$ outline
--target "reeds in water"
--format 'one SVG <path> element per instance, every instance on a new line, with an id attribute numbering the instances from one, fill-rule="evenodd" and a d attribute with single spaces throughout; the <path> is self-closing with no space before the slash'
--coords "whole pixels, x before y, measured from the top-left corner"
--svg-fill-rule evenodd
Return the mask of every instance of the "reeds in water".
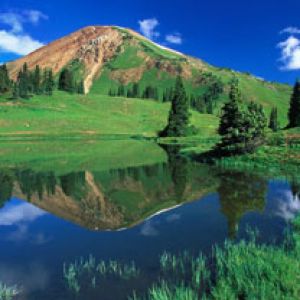
<path id="1" fill-rule="evenodd" d="M 98 283 L 106 277 L 117 277 L 124 280 L 128 280 L 134 278 L 138 276 L 140 271 L 136 266 L 134 262 L 128 264 L 124 264 L 115 260 L 110 260 L 107 262 L 102 260 L 98 262 L 96 260 L 91 254 L 87 259 L 81 258 L 69 264 L 64 263 L 63 270 L 63 276 L 68 288 L 72 291 L 77 294 L 81 291 L 82 285 L 85 285 L 87 282 L 93 288 L 97 288 Z"/>
<path id="2" fill-rule="evenodd" d="M 19 292 L 18 288 L 15 286 L 8 286 L 0 282 L 0 300 L 12 300 Z"/>

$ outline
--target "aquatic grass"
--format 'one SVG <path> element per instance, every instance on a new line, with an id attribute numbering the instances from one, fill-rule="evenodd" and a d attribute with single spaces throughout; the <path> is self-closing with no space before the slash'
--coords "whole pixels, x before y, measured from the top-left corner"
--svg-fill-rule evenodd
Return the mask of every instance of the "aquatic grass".
<path id="1" fill-rule="evenodd" d="M 8 286 L 0 282 L 0 300 L 12 300 L 19 292 L 18 288 L 15 286 Z"/>
<path id="2" fill-rule="evenodd" d="M 191 267 L 192 271 L 192 286 L 197 289 L 206 289 L 210 287 L 210 279 L 211 273 L 208 267 L 207 261 L 205 257 L 201 254 L 197 257 L 192 259 L 192 265 Z"/>
<path id="3" fill-rule="evenodd" d="M 77 266 L 77 264 L 71 264 L 67 266 L 64 262 L 63 269 L 63 275 L 69 289 L 74 292 L 77 293 L 79 293 L 80 289 L 80 287 L 78 279 L 79 270 Z"/>
<path id="4" fill-rule="evenodd" d="M 63 276 L 67 286 L 69 290 L 77 294 L 81 292 L 85 288 L 89 286 L 96 289 L 97 287 L 103 279 L 111 277 L 115 277 L 119 278 L 123 280 L 128 280 L 136 277 L 140 274 L 140 270 L 137 267 L 134 262 L 124 264 L 116 260 L 110 260 L 107 262 L 101 259 L 98 263 L 93 255 L 89 255 L 89 257 L 85 259 L 82 256 L 80 259 L 68 264 L 64 263 L 63 268 Z"/>
<path id="5" fill-rule="evenodd" d="M 206 257 L 201 254 L 194 256 L 186 253 L 184 254 L 174 255 L 166 252 L 161 255 L 160 259 L 160 263 L 162 274 L 157 284 L 154 284 L 148 291 L 145 297 L 139 298 L 135 293 L 132 300 L 143 299 L 148 300 L 191 299 L 195 300 L 200 299 L 228 300 L 237 299 L 296 299 L 300 299 L 300 217 L 293 222 L 293 234 L 287 236 L 287 239 L 293 239 L 293 244 L 288 240 L 281 246 L 257 244 L 257 231 L 249 231 L 249 238 L 247 241 L 243 240 L 237 243 L 230 241 L 226 241 L 223 247 L 216 246 L 209 261 Z"/>
<path id="6" fill-rule="evenodd" d="M 160 264 L 162 271 L 166 272 L 170 272 L 170 271 L 178 273 L 184 274 L 186 269 L 185 266 L 188 262 L 189 263 L 192 257 L 191 256 L 186 250 L 182 254 L 176 255 L 171 254 L 167 252 L 164 252 L 160 257 Z"/>
<path id="7" fill-rule="evenodd" d="M 198 298 L 197 292 L 191 288 L 180 285 L 175 287 L 169 286 L 166 282 L 162 281 L 160 284 L 150 289 L 149 294 L 150 298 L 153 300 L 194 300 Z"/>
<path id="8" fill-rule="evenodd" d="M 248 242 L 242 241 L 237 244 L 230 242 L 226 242 L 223 249 L 217 247 L 215 250 L 216 276 L 214 279 L 215 283 L 210 294 L 214 299 L 284 299 L 299 299 L 300 295 L 300 285 L 298 280 L 300 273 L 298 257 L 294 255 L 293 251 L 287 253 L 283 248 L 263 245 L 258 245 L 252 241 Z"/>
<path id="9" fill-rule="evenodd" d="M 127 299 L 132 300 L 150 299 L 153 300 L 194 300 L 198 299 L 198 295 L 196 291 L 189 287 L 187 287 L 183 285 L 182 284 L 177 286 L 171 285 L 164 281 L 160 281 L 159 283 L 150 288 L 148 292 L 148 296 L 145 298 L 141 298 L 137 296 L 136 292 L 133 292 L 133 296 L 132 296 Z"/>

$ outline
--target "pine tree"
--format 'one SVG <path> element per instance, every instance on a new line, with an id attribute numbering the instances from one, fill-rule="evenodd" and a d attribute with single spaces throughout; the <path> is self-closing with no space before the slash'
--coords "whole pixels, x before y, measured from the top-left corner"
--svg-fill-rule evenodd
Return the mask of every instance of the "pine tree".
<path id="1" fill-rule="evenodd" d="M 108 94 L 109 96 L 114 97 L 116 96 L 115 90 L 112 88 L 110 88 Z"/>
<path id="2" fill-rule="evenodd" d="M 139 98 L 140 96 L 139 88 L 139 84 L 138 83 L 134 83 L 132 89 L 132 97 L 135 98 Z"/>
<path id="3" fill-rule="evenodd" d="M 9 91 L 11 86 L 11 81 L 9 77 L 8 71 L 6 66 L 5 64 L 0 66 L 0 93 L 4 93 Z"/>
<path id="4" fill-rule="evenodd" d="M 29 74 L 27 63 L 24 63 L 22 70 L 19 73 L 17 81 L 18 83 L 19 92 L 19 96 L 22 98 L 29 98 L 30 84 L 30 72 Z"/>
<path id="5" fill-rule="evenodd" d="M 172 101 L 173 89 L 171 88 L 167 88 L 164 93 L 163 96 L 163 102 L 170 102 Z"/>
<path id="6" fill-rule="evenodd" d="M 49 96 L 51 96 L 53 93 L 54 85 L 54 81 L 52 69 L 46 69 L 44 72 L 44 84 L 43 82 L 44 89 L 44 93 Z"/>
<path id="7" fill-rule="evenodd" d="M 206 105 L 206 110 L 207 114 L 213 114 L 213 103 L 211 99 Z"/>
<path id="8" fill-rule="evenodd" d="M 278 120 L 278 112 L 277 107 L 273 107 L 270 116 L 269 124 L 269 128 L 274 132 L 278 131 L 279 127 Z"/>
<path id="9" fill-rule="evenodd" d="M 222 110 L 222 114 L 220 124 L 218 129 L 218 133 L 222 136 L 221 146 L 224 147 L 237 143 L 241 142 L 241 134 L 243 130 L 242 126 L 243 124 L 243 115 L 239 107 L 239 103 L 241 99 L 241 95 L 238 86 L 238 82 L 235 78 L 231 83 L 229 97 L 229 102 L 225 104 Z"/>
<path id="10" fill-rule="evenodd" d="M 146 99 L 150 99 L 159 100 L 158 90 L 157 88 L 150 85 L 146 87 L 143 93 L 142 98 Z"/>
<path id="11" fill-rule="evenodd" d="M 118 87 L 117 96 L 122 97 L 122 96 L 126 96 L 125 93 L 126 93 L 125 88 L 123 85 L 121 85 Z"/>
<path id="12" fill-rule="evenodd" d="M 291 96 L 289 112 L 288 111 L 289 126 L 290 128 L 299 127 L 300 125 L 300 82 L 298 79 L 297 82 L 295 84 L 292 96 Z"/>
<path id="13" fill-rule="evenodd" d="M 59 77 L 58 88 L 59 90 L 66 91 L 72 93 L 74 92 L 75 88 L 74 79 L 72 71 L 68 68 L 66 68 L 62 70 Z"/>
<path id="14" fill-rule="evenodd" d="M 13 84 L 12 95 L 12 99 L 16 100 L 17 99 L 19 98 L 19 88 L 17 83 L 15 81 Z"/>
<path id="15" fill-rule="evenodd" d="M 41 92 L 41 85 L 42 81 L 41 83 L 41 73 L 39 65 L 38 64 L 35 68 L 33 75 L 33 92 L 36 94 L 40 94 Z"/>
<path id="16" fill-rule="evenodd" d="M 234 153 L 251 152 L 264 141 L 264 132 L 267 125 L 267 120 L 262 106 L 252 102 L 242 109 L 242 105 L 240 104 L 241 96 L 238 85 L 238 81 L 234 79 L 231 84 L 229 98 L 230 98 L 229 102 L 225 104 L 222 110 L 222 115 L 218 131 L 222 138 L 220 144 L 218 144 L 218 148 Z"/>
<path id="17" fill-rule="evenodd" d="M 161 136 L 177 137 L 184 136 L 187 134 L 189 123 L 189 116 L 190 118 L 189 109 L 189 102 L 185 90 L 183 83 L 182 78 L 178 76 L 176 82 L 172 100 L 171 107 L 169 114 L 168 123 L 165 129 L 161 132 Z"/>
<path id="18" fill-rule="evenodd" d="M 246 142 L 248 147 L 252 147 L 253 144 L 259 144 L 263 140 L 265 128 L 267 127 L 267 119 L 264 112 L 263 107 L 262 105 L 252 102 L 247 106 L 247 110 L 245 114 L 245 118 L 244 123 Z"/>
<path id="19" fill-rule="evenodd" d="M 78 85 L 78 93 L 81 94 L 85 94 L 85 91 L 84 82 L 85 81 L 81 80 Z"/>

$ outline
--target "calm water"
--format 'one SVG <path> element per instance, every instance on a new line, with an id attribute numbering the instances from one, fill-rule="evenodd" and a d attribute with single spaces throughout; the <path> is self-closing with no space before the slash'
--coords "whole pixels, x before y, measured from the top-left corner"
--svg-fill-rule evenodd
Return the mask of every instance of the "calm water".
<path id="1" fill-rule="evenodd" d="M 0 200 L 2 204 L 0 211 L 0 281 L 12 285 L 17 284 L 21 291 L 16 299 L 62 299 L 127 299 L 132 290 L 143 291 L 158 277 L 159 257 L 165 250 L 176 254 L 188 249 L 191 253 L 203 252 L 209 254 L 213 245 L 223 243 L 226 238 L 238 240 L 245 237 L 248 227 L 256 228 L 260 231 L 259 242 L 278 243 L 282 240 L 286 226 L 300 209 L 297 186 L 290 182 L 274 180 L 253 174 L 240 172 L 230 172 L 187 161 L 176 156 L 176 151 L 170 150 L 163 161 L 146 165 L 133 166 L 127 161 L 128 166 L 119 168 L 85 169 L 65 172 L 54 163 L 49 162 L 47 170 L 38 170 L 30 164 L 6 166 L 0 173 Z M 104 279 L 94 288 L 82 289 L 77 296 L 68 289 L 63 279 L 63 264 L 71 262 L 80 257 L 87 257 L 91 254 L 98 260 L 116 259 L 123 263 L 135 261 L 137 266 L 142 269 L 141 275 L 133 280 L 124 281 L 113 278 Z M 99 159 L 96 165 L 101 165 L 101 155 Z"/>

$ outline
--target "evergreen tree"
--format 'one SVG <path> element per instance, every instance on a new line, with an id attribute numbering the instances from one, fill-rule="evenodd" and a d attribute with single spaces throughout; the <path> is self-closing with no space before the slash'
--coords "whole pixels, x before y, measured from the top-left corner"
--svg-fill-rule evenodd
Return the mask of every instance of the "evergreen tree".
<path id="1" fill-rule="evenodd" d="M 271 114 L 270 114 L 269 127 L 273 131 L 275 132 L 278 131 L 279 127 L 278 120 L 278 112 L 277 107 L 273 107 L 275 108 L 272 108 Z"/>
<path id="2" fill-rule="evenodd" d="M 214 100 L 210 99 L 209 100 L 206 104 L 206 110 L 207 114 L 213 114 L 213 101 Z"/>
<path id="3" fill-rule="evenodd" d="M 43 82 L 44 89 L 44 93 L 49 96 L 51 96 L 53 93 L 54 85 L 54 81 L 52 69 L 46 69 L 44 72 L 44 84 Z"/>
<path id="4" fill-rule="evenodd" d="M 72 71 L 68 68 L 66 68 L 62 70 L 59 77 L 58 88 L 59 90 L 66 91 L 72 93 L 74 92 L 75 88 L 74 79 Z"/>
<path id="5" fill-rule="evenodd" d="M 133 95 L 132 89 L 129 88 L 126 94 L 126 97 L 129 98 L 134 98 Z"/>
<path id="6" fill-rule="evenodd" d="M 242 127 L 243 123 L 243 115 L 239 107 L 239 103 L 241 98 L 241 95 L 238 86 L 238 82 L 235 78 L 231 83 L 230 91 L 229 96 L 229 102 L 225 104 L 222 110 L 222 115 L 219 127 L 218 132 L 222 137 L 221 146 L 224 147 L 241 142 L 241 131 L 243 131 Z"/>
<path id="7" fill-rule="evenodd" d="M 79 83 L 78 88 L 78 93 L 81 94 L 85 94 L 85 91 L 84 82 L 82 79 Z"/>
<path id="8" fill-rule="evenodd" d="M 5 64 L 4 64 L 0 66 L 0 93 L 4 93 L 9 91 L 11 86 L 11 80 L 10 80 L 7 68 Z"/>
<path id="9" fill-rule="evenodd" d="M 222 115 L 218 131 L 222 138 L 218 148 L 234 153 L 251 152 L 264 141 L 264 131 L 267 124 L 267 120 L 262 106 L 252 102 L 243 109 L 242 110 L 240 101 L 241 95 L 238 86 L 238 82 L 235 78 L 231 84 L 229 98 L 230 98 L 229 102 L 225 104 L 222 110 Z"/>
<path id="10" fill-rule="evenodd" d="M 36 94 L 40 94 L 42 92 L 41 89 L 42 80 L 41 75 L 41 71 L 39 66 L 38 64 L 35 68 L 33 75 L 33 92 Z"/>
<path id="11" fill-rule="evenodd" d="M 108 94 L 109 96 L 114 97 L 116 96 L 116 94 L 114 90 L 115 89 L 110 88 Z"/>
<path id="12" fill-rule="evenodd" d="M 293 93 L 291 97 L 290 104 L 289 113 L 288 111 L 289 126 L 290 128 L 299 127 L 300 125 L 300 82 L 298 79 L 294 87 Z"/>
<path id="13" fill-rule="evenodd" d="M 244 124 L 246 141 L 247 147 L 252 147 L 253 144 L 260 144 L 264 137 L 264 132 L 268 122 L 264 112 L 263 107 L 262 105 L 251 102 L 247 107 L 247 111 L 246 109 Z"/>
<path id="14" fill-rule="evenodd" d="M 189 109 L 189 102 L 185 90 L 183 83 L 182 78 L 178 76 L 176 82 L 172 100 L 171 107 L 169 114 L 168 123 L 165 129 L 161 132 L 161 136 L 177 137 L 184 136 L 187 134 L 189 123 L 189 116 L 190 118 Z"/>
<path id="15" fill-rule="evenodd" d="M 147 86 L 144 91 L 142 97 L 143 99 L 147 99 L 151 98 L 151 92 L 152 94 L 151 90 L 151 86 Z"/>
<path id="16" fill-rule="evenodd" d="M 172 88 L 168 88 L 164 91 L 163 96 L 163 102 L 171 102 L 172 100 L 173 89 Z"/>
<path id="17" fill-rule="evenodd" d="M 15 81 L 13 84 L 12 94 L 12 98 L 15 100 L 19 98 L 19 87 L 17 83 Z"/>
<path id="18" fill-rule="evenodd" d="M 139 84 L 138 83 L 134 83 L 132 89 L 132 97 L 135 98 L 139 98 L 140 96 L 139 88 Z"/>
<path id="19" fill-rule="evenodd" d="M 18 81 L 19 95 L 22 98 L 29 98 L 30 84 L 30 72 L 29 74 L 27 63 L 24 63 L 22 70 L 19 73 L 17 81 Z"/>
<path id="20" fill-rule="evenodd" d="M 125 93 L 125 87 L 122 85 L 121 85 L 118 87 L 117 96 L 123 97 L 121 96 L 127 96 L 125 95 L 126 91 Z"/>
<path id="21" fill-rule="evenodd" d="M 142 98 L 146 99 L 150 99 L 159 100 L 158 89 L 150 85 L 146 87 L 143 93 Z"/>

